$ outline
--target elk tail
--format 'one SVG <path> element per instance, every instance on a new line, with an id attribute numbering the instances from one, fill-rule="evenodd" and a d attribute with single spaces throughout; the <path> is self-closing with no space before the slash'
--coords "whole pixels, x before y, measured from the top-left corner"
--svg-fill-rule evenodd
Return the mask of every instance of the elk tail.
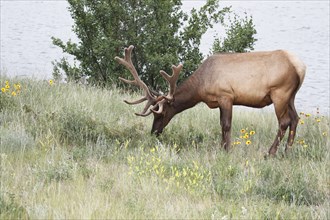
<path id="1" fill-rule="evenodd" d="M 299 77 L 299 85 L 297 89 L 298 91 L 301 86 L 304 80 L 306 71 L 306 65 L 295 55 L 287 51 L 286 51 L 288 55 L 289 59 L 292 63 L 295 68 L 297 73 Z"/>

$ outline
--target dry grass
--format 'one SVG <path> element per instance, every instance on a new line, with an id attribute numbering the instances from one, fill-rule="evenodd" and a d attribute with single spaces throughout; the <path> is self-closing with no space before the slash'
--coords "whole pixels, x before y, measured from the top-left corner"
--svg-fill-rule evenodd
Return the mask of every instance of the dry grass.
<path id="1" fill-rule="evenodd" d="M 234 111 L 233 132 L 233 147 L 230 153 L 223 152 L 219 147 L 220 128 L 219 123 L 219 111 L 209 109 L 202 104 L 175 117 L 161 137 L 157 138 L 149 134 L 152 118 L 135 117 L 133 112 L 138 112 L 142 106 L 128 107 L 121 100 L 131 96 L 115 88 L 108 90 L 71 84 L 64 84 L 22 79 L 10 79 L 8 91 L 0 93 L 0 147 L 1 161 L 0 218 L 30 218 L 34 219 L 63 218 L 79 219 L 84 218 L 102 219 L 107 218 L 126 219 L 130 218 L 171 219 L 211 218 L 218 219 L 329 219 L 329 117 L 316 113 L 301 113 L 301 123 L 298 127 L 298 133 L 292 154 L 283 157 L 284 141 L 276 158 L 265 160 L 264 156 L 273 140 L 277 129 L 275 115 L 267 110 L 257 111 L 239 108 Z M 4 78 L 0 78 L 0 86 L 5 88 L 6 83 Z M 19 81 L 20 89 L 16 88 Z"/>

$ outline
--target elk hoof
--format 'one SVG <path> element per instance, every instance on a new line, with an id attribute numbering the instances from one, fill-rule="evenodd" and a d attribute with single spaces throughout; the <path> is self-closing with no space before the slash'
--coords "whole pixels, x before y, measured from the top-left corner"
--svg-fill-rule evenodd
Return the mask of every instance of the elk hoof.
<path id="1" fill-rule="evenodd" d="M 270 158 L 275 158 L 276 156 L 277 155 L 273 153 L 269 153 L 269 152 L 265 154 L 264 155 L 264 159 L 266 160 Z"/>
<path id="2" fill-rule="evenodd" d="M 290 155 L 292 151 L 292 146 L 287 146 L 285 149 L 285 153 L 286 155 Z"/>

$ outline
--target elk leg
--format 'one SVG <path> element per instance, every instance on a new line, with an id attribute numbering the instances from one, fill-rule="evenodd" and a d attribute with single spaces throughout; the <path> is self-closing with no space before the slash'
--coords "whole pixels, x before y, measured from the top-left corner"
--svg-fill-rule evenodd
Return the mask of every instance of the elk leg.
<path id="1" fill-rule="evenodd" d="M 287 129 L 290 124 L 291 120 L 289 114 L 288 107 L 282 108 L 280 107 L 282 106 L 277 106 L 274 102 L 275 107 L 275 111 L 278 119 L 279 127 L 278 132 L 274 141 L 270 149 L 269 150 L 269 155 L 275 155 L 277 151 L 279 144 L 283 138 Z"/>
<path id="2" fill-rule="evenodd" d="M 297 113 L 294 104 L 292 99 L 292 101 L 289 105 L 289 116 L 291 120 L 290 125 L 290 131 L 287 143 L 285 150 L 286 154 L 292 146 L 294 142 L 294 140 L 296 133 L 296 129 L 299 121 L 299 117 Z"/>
<path id="3" fill-rule="evenodd" d="M 221 146 L 225 148 L 226 151 L 228 151 L 230 147 L 231 143 L 231 132 L 232 114 L 232 102 L 228 101 L 224 102 L 221 102 L 222 105 L 220 107 L 220 123 L 222 130 L 222 137 Z"/>

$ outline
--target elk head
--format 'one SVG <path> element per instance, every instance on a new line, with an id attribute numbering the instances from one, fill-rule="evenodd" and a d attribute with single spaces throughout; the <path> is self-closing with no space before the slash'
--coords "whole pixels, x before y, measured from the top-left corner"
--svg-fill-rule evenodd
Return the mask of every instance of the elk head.
<path id="1" fill-rule="evenodd" d="M 136 101 L 130 101 L 124 100 L 124 102 L 130 105 L 138 104 L 147 101 L 145 107 L 141 113 L 134 113 L 138 116 L 145 117 L 153 113 L 154 117 L 151 133 L 160 134 L 163 130 L 163 129 L 169 122 L 175 114 L 175 111 L 173 107 L 173 103 L 175 99 L 174 95 L 176 90 L 176 83 L 178 79 L 181 70 L 183 66 L 181 64 L 177 66 L 173 65 L 172 70 L 173 72 L 171 76 L 166 73 L 165 71 L 161 70 L 160 73 L 163 77 L 169 84 L 169 91 L 167 95 L 163 95 L 157 94 L 153 91 L 149 89 L 147 85 L 140 79 L 131 59 L 131 53 L 134 48 L 133 44 L 127 48 L 125 48 L 125 54 L 124 58 L 115 57 L 115 60 L 119 63 L 125 66 L 130 72 L 135 80 L 129 80 L 119 77 L 120 80 L 126 83 L 133 85 L 139 86 L 144 92 L 144 96 Z"/>

